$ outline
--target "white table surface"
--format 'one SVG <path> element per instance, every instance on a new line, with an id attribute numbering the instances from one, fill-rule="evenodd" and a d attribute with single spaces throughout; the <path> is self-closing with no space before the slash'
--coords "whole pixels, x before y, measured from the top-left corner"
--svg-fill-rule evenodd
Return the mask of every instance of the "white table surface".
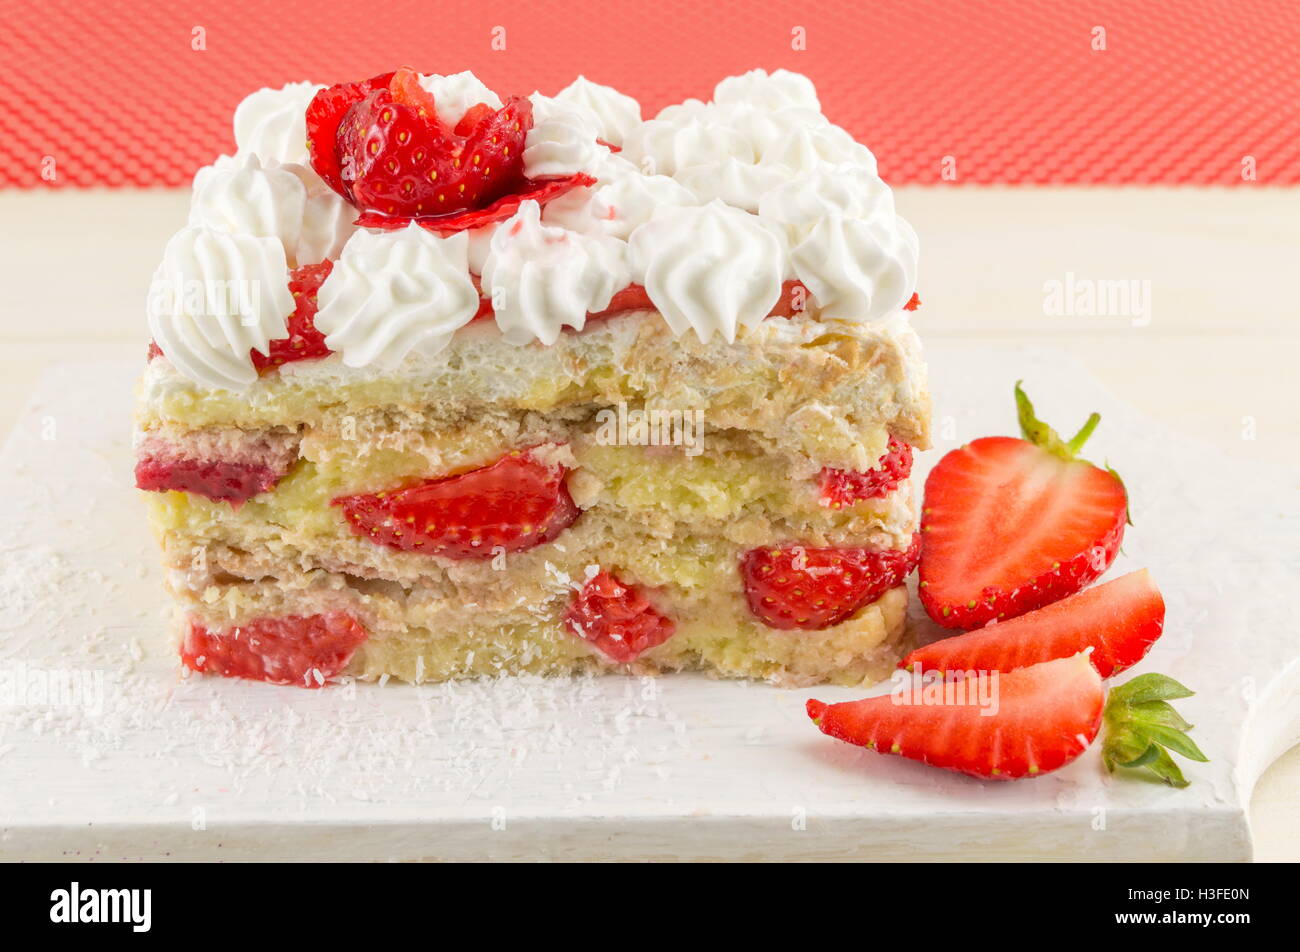
<path id="1" fill-rule="evenodd" d="M 1300 346 L 1300 301 L 1287 280 L 1300 260 L 1300 190 L 1010 189 L 899 189 L 899 205 L 922 235 L 922 308 L 915 321 L 925 339 L 1051 343 L 1068 347 L 1111 392 L 1179 432 L 1211 441 L 1234 459 L 1278 462 L 1300 471 L 1300 392 L 1294 367 Z M 146 339 L 141 302 L 165 240 L 185 219 L 184 191 L 0 193 L 0 434 L 11 428 L 31 386 L 44 367 L 54 360 L 142 357 Z M 1300 860 L 1300 747 L 1280 759 L 1257 786 L 1252 805 L 1256 857 L 1262 860 Z M 1078 279 L 1150 281 L 1151 322 L 1122 317 L 1046 315 L 1044 282 L 1065 280 L 1069 272 Z"/>

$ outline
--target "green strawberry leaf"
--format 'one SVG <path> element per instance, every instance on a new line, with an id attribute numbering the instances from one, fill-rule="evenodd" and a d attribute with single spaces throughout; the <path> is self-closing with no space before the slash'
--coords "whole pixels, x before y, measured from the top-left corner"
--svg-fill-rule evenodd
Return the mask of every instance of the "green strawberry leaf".
<path id="1" fill-rule="evenodd" d="M 1171 756 L 1170 751 L 1194 761 L 1207 762 L 1208 758 L 1186 732 L 1192 728 L 1167 701 L 1194 696 L 1193 692 L 1173 679 L 1159 673 L 1147 673 L 1111 689 L 1103 715 L 1105 734 L 1102 751 L 1103 761 L 1109 772 L 1120 768 L 1145 770 L 1170 786 L 1185 787 L 1189 783 Z"/>
<path id="2" fill-rule="evenodd" d="M 1053 428 L 1037 418 L 1032 403 L 1022 388 L 1023 381 L 1017 381 L 1014 390 L 1018 419 L 1022 435 L 1025 440 L 1044 449 L 1063 460 L 1068 462 L 1073 461 L 1100 421 L 1100 414 L 1092 413 L 1079 431 L 1068 441 L 1063 440 Z"/>
<path id="3" fill-rule="evenodd" d="M 1194 693 L 1173 679 L 1161 674 L 1152 672 L 1136 677 L 1123 684 L 1111 689 L 1110 694 L 1112 704 L 1117 698 L 1128 704 L 1134 705 L 1159 700 L 1169 701 L 1192 697 Z"/>

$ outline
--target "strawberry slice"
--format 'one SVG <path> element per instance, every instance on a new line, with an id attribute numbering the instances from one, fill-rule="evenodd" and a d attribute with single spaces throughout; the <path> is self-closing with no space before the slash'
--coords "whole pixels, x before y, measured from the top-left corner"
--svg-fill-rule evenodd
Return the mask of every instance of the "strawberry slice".
<path id="1" fill-rule="evenodd" d="M 1140 661 L 1162 633 L 1166 605 L 1147 570 L 1140 570 L 1071 596 L 1037 610 L 914 650 L 900 662 L 900 667 L 924 671 L 1006 671 L 1072 655 L 1093 647 L 1090 659 L 1102 678 L 1109 678 Z"/>
<path id="2" fill-rule="evenodd" d="M 340 507 L 351 531 L 376 543 L 396 549 L 459 559 L 489 559 L 499 551 L 518 552 L 549 542 L 575 521 L 580 513 L 565 486 L 566 467 L 542 462 L 530 451 L 515 451 L 488 466 L 458 475 L 434 479 L 401 489 L 335 498 L 332 504 Z"/>
<path id="3" fill-rule="evenodd" d="M 472 130 L 482 122 L 492 116 L 496 110 L 486 103 L 480 103 L 470 107 L 454 127 L 454 131 L 456 135 L 464 137 L 468 136 Z"/>
<path id="4" fill-rule="evenodd" d="M 917 564 L 920 546 L 920 535 L 915 535 L 907 550 L 890 550 L 859 548 L 810 548 L 796 545 L 779 548 L 757 548 L 744 553 L 740 565 L 745 593 L 752 613 L 770 627 L 778 629 L 818 630 L 838 624 L 901 583 Z"/>
<path id="5" fill-rule="evenodd" d="M 534 200 L 542 206 L 576 188 L 596 185 L 596 179 L 584 173 L 576 173 L 566 178 L 543 180 L 523 179 L 513 193 L 501 197 L 486 207 L 440 216 L 393 216 L 364 210 L 355 222 L 358 226 L 383 230 L 400 230 L 413 222 L 444 237 L 463 231 L 506 220 L 516 213 L 523 201 Z"/>
<path id="6" fill-rule="evenodd" d="M 821 471 L 821 504 L 836 510 L 859 501 L 884 497 L 897 488 L 910 474 L 913 463 L 912 447 L 890 436 L 886 453 L 880 457 L 876 468 L 865 472 L 846 471 L 827 467 Z"/>
<path id="7" fill-rule="evenodd" d="M 921 305 L 921 301 L 918 294 L 915 291 L 908 301 L 903 307 L 904 310 L 911 311 L 917 310 Z"/>
<path id="8" fill-rule="evenodd" d="M 356 103 L 364 99 L 376 89 L 388 87 L 394 73 L 388 72 L 364 81 L 338 84 L 318 91 L 309 104 L 305 114 L 308 137 L 308 149 L 311 165 L 327 184 L 346 199 L 352 200 L 351 194 L 344 181 L 340 158 L 337 149 L 338 130 L 345 113 Z"/>
<path id="9" fill-rule="evenodd" d="M 288 320 L 289 337 L 271 341 L 268 355 L 264 356 L 255 350 L 251 354 L 254 365 L 260 373 L 265 373 L 287 363 L 328 356 L 331 352 L 325 344 L 325 335 L 315 328 L 314 321 L 318 308 L 317 294 L 321 285 L 332 271 L 333 261 L 326 260 L 318 264 L 301 266 L 290 273 L 289 289 L 295 301 L 295 310 Z"/>
<path id="10" fill-rule="evenodd" d="M 931 472 L 926 482 L 921 524 L 925 547 L 920 562 L 920 598 L 929 616 L 942 627 L 969 629 L 1031 611 L 1081 590 L 1105 572 L 1120 548 L 1127 516 L 1127 493 L 1118 475 L 1075 457 L 1101 418 L 1095 413 L 1068 443 L 1035 417 L 1032 406 L 1018 383 L 1015 391 L 1024 438 L 985 437 L 947 454 Z"/>
<path id="11" fill-rule="evenodd" d="M 286 471 L 265 464 L 233 460 L 203 459 L 169 456 L 143 455 L 137 461 L 134 472 L 137 488 L 146 491 L 178 491 L 196 494 L 212 500 L 229 502 L 236 507 L 258 494 L 273 490 Z"/>
<path id="12" fill-rule="evenodd" d="M 416 71 L 405 68 L 395 71 L 387 86 L 374 88 L 349 105 L 338 124 L 335 148 L 340 166 L 339 175 L 356 206 L 385 217 L 442 216 L 483 207 L 516 190 L 523 181 L 523 152 L 526 135 L 532 124 L 532 103 L 524 97 L 510 97 L 500 110 L 473 109 L 457 125 L 465 134 L 447 126 L 438 116 L 432 96 L 420 86 Z"/>
<path id="13" fill-rule="evenodd" d="M 242 678 L 283 685 L 294 684 L 309 688 L 321 687 L 346 667 L 357 647 L 368 638 L 366 630 L 350 616 L 339 611 L 319 615 L 258 618 L 248 624 L 221 631 L 213 631 L 192 620 L 180 649 L 182 664 L 199 673 Z"/>
<path id="14" fill-rule="evenodd" d="M 675 633 L 675 622 L 655 610 L 639 587 L 625 584 L 608 572 L 602 571 L 590 579 L 575 596 L 564 617 L 565 623 L 574 634 L 592 643 L 609 659 L 617 663 L 631 663 L 644 652 L 666 641 Z"/>
<path id="15" fill-rule="evenodd" d="M 853 744 L 986 779 L 1011 780 L 1051 772 L 1075 760 L 1094 740 L 1101 725 L 1104 697 L 1101 677 L 1083 654 L 987 676 L 982 693 L 975 678 L 932 684 L 927 691 L 920 678 L 887 694 L 858 701 L 829 704 L 810 699 L 806 711 L 824 734 Z"/>

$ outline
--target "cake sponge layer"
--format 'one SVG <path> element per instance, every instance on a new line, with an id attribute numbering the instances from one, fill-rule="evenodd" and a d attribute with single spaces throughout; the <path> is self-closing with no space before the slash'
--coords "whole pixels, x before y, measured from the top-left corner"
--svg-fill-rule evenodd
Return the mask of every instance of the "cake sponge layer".
<path id="1" fill-rule="evenodd" d="M 181 375 L 162 357 L 150 362 L 142 383 L 139 425 L 145 433 L 163 426 L 306 427 L 327 431 L 388 427 L 439 430 L 503 413 L 556 413 L 569 408 L 609 408 L 624 405 L 682 413 L 702 411 L 710 430 L 739 429 L 759 435 L 780 455 L 850 470 L 869 470 L 884 452 L 890 435 L 925 449 L 929 440 L 929 399 L 918 340 L 904 317 L 875 324 L 824 322 L 807 317 L 769 319 L 742 330 L 734 342 L 673 336 L 658 312 L 631 312 L 594 324 L 579 334 L 564 334 L 554 346 L 516 346 L 506 343 L 494 326 L 472 325 L 459 331 L 449 347 L 434 356 L 411 355 L 396 369 L 347 368 L 338 357 L 287 364 L 239 393 L 203 388 Z"/>

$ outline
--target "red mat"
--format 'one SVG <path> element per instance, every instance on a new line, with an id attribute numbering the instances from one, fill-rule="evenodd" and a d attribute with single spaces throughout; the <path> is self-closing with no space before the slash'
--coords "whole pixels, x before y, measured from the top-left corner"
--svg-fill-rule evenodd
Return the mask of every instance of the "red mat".
<path id="1" fill-rule="evenodd" d="M 404 63 L 433 73 L 472 68 L 498 92 L 554 92 L 580 72 L 639 97 L 650 113 L 685 96 L 707 97 L 718 78 L 756 66 L 793 68 L 815 79 L 827 114 L 871 146 L 887 179 L 896 183 L 939 183 L 946 156 L 957 183 L 1121 183 L 1242 184 L 1243 161 L 1254 164 L 1261 184 L 1300 184 L 1300 3 L 1295 0 L 1182 0 L 1175 2 L 1028 0 L 997 2 L 922 0 L 717 0 L 704 6 L 677 0 L 503 4 L 485 0 L 313 4 L 297 0 L 239 0 L 187 4 L 0 0 L 0 187 L 177 185 L 187 183 L 195 169 L 233 146 L 230 118 L 237 101 L 254 88 L 306 78 L 327 82 L 364 77 Z M 504 28 L 505 51 L 491 49 L 495 27 Z M 1105 50 L 1094 50 L 1098 26 L 1105 31 Z M 193 49 L 196 28 L 201 28 L 205 49 Z M 791 48 L 800 30 L 807 49 Z"/>

